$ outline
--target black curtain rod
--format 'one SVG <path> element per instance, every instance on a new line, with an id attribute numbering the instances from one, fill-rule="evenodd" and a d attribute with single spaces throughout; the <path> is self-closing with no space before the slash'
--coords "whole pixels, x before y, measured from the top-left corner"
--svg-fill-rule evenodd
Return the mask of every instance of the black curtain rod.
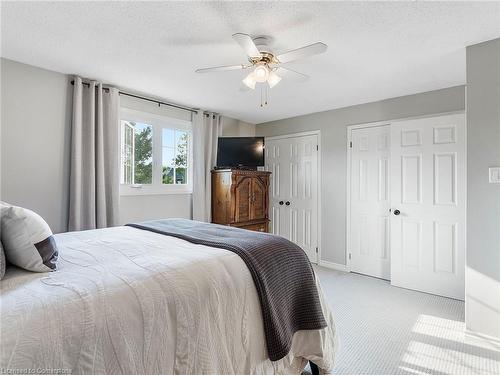
<path id="1" fill-rule="evenodd" d="M 199 110 L 194 108 L 185 107 L 178 105 L 157 100 L 129 93 L 119 90 L 119 94 L 122 95 L 139 99 L 151 102 L 156 103 L 160 106 L 163 105 L 168 106 L 187 111 L 194 113 L 198 113 Z M 86 82 L 82 82 L 82 84 L 90 87 L 90 83 Z M 109 88 L 104 87 L 106 88 L 102 88 L 106 91 L 109 91 Z M 70 85 L 74 85 L 74 80 L 72 80 Z"/>

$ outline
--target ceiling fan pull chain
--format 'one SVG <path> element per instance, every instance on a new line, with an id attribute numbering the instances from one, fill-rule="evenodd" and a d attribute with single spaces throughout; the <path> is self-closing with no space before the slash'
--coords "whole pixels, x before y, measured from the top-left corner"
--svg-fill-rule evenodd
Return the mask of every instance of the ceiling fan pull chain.
<path id="1" fill-rule="evenodd" d="M 269 86 L 265 85 L 265 89 L 266 97 L 265 103 L 266 107 L 268 105 L 268 101 L 269 93 L 268 87 Z"/>
<path id="2" fill-rule="evenodd" d="M 260 87 L 260 107 L 263 107 L 263 88 L 261 84 Z"/>

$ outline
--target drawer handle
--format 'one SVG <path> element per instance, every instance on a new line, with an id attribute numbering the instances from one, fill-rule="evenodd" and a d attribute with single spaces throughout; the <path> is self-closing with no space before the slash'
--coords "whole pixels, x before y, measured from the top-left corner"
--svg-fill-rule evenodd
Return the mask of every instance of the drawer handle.
<path id="1" fill-rule="evenodd" d="M 288 201 L 284 204 L 287 206 L 291 205 L 290 204 L 290 202 Z"/>
<path id="2" fill-rule="evenodd" d="M 279 205 L 283 205 L 284 203 L 284 201 L 279 201 Z"/>

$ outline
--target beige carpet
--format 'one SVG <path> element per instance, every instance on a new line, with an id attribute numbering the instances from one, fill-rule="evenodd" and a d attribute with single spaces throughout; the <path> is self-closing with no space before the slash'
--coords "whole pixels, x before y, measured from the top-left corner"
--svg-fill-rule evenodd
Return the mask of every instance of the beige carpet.
<path id="1" fill-rule="evenodd" d="M 351 273 L 342 273 L 317 266 L 316 271 L 319 276 L 325 294 L 334 314 L 340 343 L 334 375 L 365 375 L 417 374 L 454 375 L 500 375 L 500 345 L 466 336 L 464 332 L 464 302 L 390 286 L 388 282 L 374 278 Z"/>

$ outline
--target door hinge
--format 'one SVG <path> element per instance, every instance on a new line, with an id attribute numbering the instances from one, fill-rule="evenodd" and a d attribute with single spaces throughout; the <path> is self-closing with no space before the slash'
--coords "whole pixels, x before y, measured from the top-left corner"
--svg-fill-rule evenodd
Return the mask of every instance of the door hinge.
<path id="1" fill-rule="evenodd" d="M 315 248 L 316 252 L 317 254 L 318 252 L 318 247 Z"/>
<path id="2" fill-rule="evenodd" d="M 349 146 L 351 149 L 352 147 L 352 141 L 350 141 Z"/>
<path id="3" fill-rule="evenodd" d="M 351 255 L 353 254 L 349 253 L 349 260 L 351 260 Z"/>

